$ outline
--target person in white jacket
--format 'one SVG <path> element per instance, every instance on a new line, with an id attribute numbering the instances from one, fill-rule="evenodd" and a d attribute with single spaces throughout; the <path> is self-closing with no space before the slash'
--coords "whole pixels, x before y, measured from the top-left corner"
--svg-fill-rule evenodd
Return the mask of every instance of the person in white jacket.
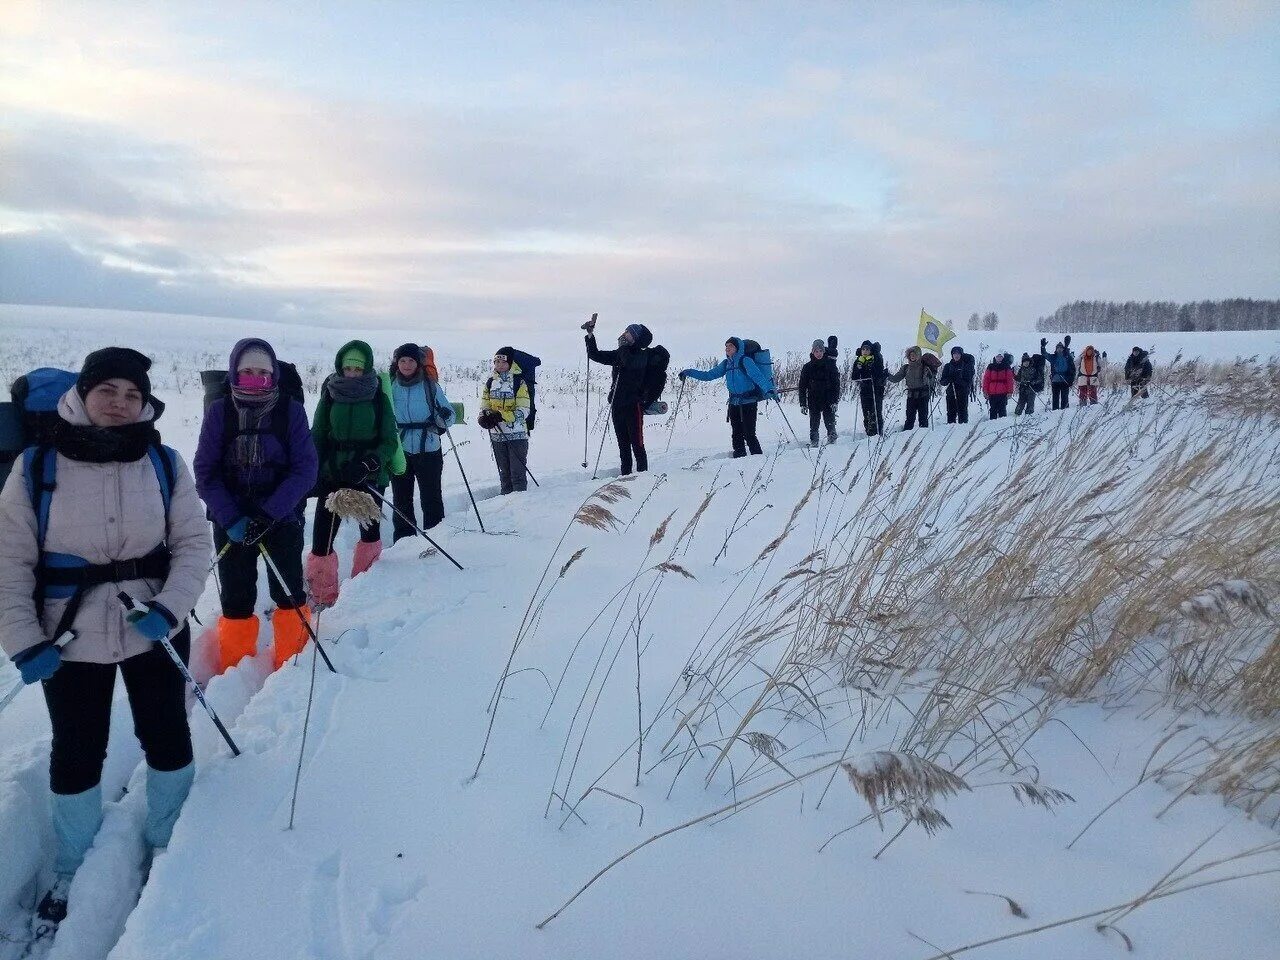
<path id="1" fill-rule="evenodd" d="M 155 425 L 164 405 L 150 396 L 149 358 L 131 349 L 111 347 L 89 354 L 75 384 L 59 401 L 57 422 L 49 444 L 24 451 L 0 493 L 0 645 L 18 667 L 25 683 L 41 682 L 52 726 L 50 773 L 56 853 L 53 882 L 37 908 L 38 921 L 54 925 L 66 916 L 68 887 L 102 823 L 101 779 L 117 668 L 122 676 L 148 767 L 145 838 L 151 849 L 166 847 L 195 772 L 185 704 L 184 678 L 157 641 L 167 636 L 183 658 L 190 656 L 190 632 L 185 622 L 204 588 L 211 555 L 209 527 L 190 471 L 177 452 L 162 446 Z M 129 617 L 116 595 L 122 590 L 145 605 L 148 613 Z"/>

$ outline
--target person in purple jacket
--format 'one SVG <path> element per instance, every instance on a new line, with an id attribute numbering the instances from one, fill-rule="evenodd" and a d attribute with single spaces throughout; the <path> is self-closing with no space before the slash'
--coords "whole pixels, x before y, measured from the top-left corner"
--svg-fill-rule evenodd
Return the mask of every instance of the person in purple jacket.
<path id="1" fill-rule="evenodd" d="M 272 617 L 275 669 L 301 650 L 307 637 L 303 618 L 309 618 L 302 572 L 304 499 L 317 481 L 318 459 L 304 406 L 280 390 L 281 366 L 267 341 L 251 337 L 236 344 L 230 355 L 227 394 L 207 406 L 194 463 L 197 488 L 214 524 L 214 543 L 218 551 L 222 610 L 217 629 L 221 673 L 257 651 L 259 623 L 256 611 L 259 554 L 264 546 L 285 580 L 283 587 L 272 574 L 267 575 L 275 608 Z"/>

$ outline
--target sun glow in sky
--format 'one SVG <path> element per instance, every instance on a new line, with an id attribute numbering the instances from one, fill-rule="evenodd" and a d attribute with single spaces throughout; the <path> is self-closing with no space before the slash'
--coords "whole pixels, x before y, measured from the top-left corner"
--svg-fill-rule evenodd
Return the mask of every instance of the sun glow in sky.
<path id="1" fill-rule="evenodd" d="M 1074 298 L 1163 299 L 1280 295 L 1280 9 L 1272 3 L 564 3 L 75 3 L 10 0 L 0 6 L 0 301 L 282 319 L 333 325 L 439 322 L 488 329 L 564 323 L 597 308 L 624 322 L 733 325 L 911 318 L 923 304 L 951 319 L 989 310 L 1020 326 Z"/>

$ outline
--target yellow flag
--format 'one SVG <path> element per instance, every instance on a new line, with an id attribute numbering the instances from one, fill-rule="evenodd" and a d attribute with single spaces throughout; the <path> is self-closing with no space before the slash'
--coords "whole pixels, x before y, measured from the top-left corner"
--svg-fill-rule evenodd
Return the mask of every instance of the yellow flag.
<path id="1" fill-rule="evenodd" d="M 918 346 L 923 350 L 931 351 L 941 356 L 943 345 L 948 341 L 955 338 L 955 333 L 945 324 L 930 315 L 922 309 L 920 317 L 918 336 Z"/>

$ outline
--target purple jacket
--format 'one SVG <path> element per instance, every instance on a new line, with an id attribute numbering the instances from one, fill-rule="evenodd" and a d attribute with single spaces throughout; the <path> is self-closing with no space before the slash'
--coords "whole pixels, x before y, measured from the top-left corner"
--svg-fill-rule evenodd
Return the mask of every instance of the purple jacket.
<path id="1" fill-rule="evenodd" d="M 195 484 L 213 520 L 225 530 L 242 517 L 263 514 L 275 521 L 301 516 L 301 508 L 317 477 L 318 460 L 305 408 L 297 401 L 282 396 L 278 402 L 289 405 L 284 443 L 272 432 L 262 433 L 263 465 L 255 468 L 236 462 L 234 443 L 227 444 L 226 417 L 234 408 L 229 395 L 211 404 L 205 414 L 194 462 Z M 273 349 L 265 340 L 250 338 L 238 342 L 231 352 L 228 377 L 232 376 L 240 356 L 249 346 L 263 349 L 272 357 L 274 382 L 280 383 L 280 368 Z"/>

